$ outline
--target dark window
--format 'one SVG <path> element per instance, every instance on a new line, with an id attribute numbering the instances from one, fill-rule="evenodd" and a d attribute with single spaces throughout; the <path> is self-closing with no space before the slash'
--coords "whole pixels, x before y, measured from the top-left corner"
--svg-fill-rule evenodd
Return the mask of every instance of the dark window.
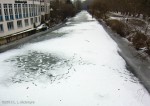
<path id="1" fill-rule="evenodd" d="M 31 25 L 33 25 L 33 18 L 31 18 L 30 21 L 31 21 Z"/>
<path id="2" fill-rule="evenodd" d="M 19 16 L 18 13 L 19 15 L 18 10 L 18 5 L 16 4 L 14 4 L 15 15 L 16 19 L 19 19 Z"/>
<path id="3" fill-rule="evenodd" d="M 17 27 L 20 28 L 22 27 L 22 20 L 18 20 L 20 21 L 17 21 Z"/>
<path id="4" fill-rule="evenodd" d="M 14 27 L 13 22 L 8 22 L 7 24 L 8 30 L 10 30 L 14 29 Z"/>
<path id="5" fill-rule="evenodd" d="M 7 4 L 2 5 L 4 6 L 4 8 L 5 20 L 8 21 L 9 19 L 8 11 L 8 7 Z"/>
<path id="6" fill-rule="evenodd" d="M 19 19 L 22 18 L 22 13 L 21 4 L 18 4 L 18 9 L 19 15 Z"/>
<path id="7" fill-rule="evenodd" d="M 24 22 L 25 22 L 25 26 L 28 26 L 29 24 L 28 19 L 25 19 Z"/>
<path id="8" fill-rule="evenodd" d="M 3 21 L 2 9 L 1 4 L 0 5 L 0 21 Z"/>
<path id="9" fill-rule="evenodd" d="M 13 13 L 13 9 L 12 4 L 9 4 L 9 10 L 10 20 L 13 20 L 14 18 Z"/>
<path id="10" fill-rule="evenodd" d="M 39 22 L 38 21 L 37 17 L 35 17 L 35 23 Z"/>
<path id="11" fill-rule="evenodd" d="M 3 26 L 3 24 L 0 24 L 0 33 L 4 31 Z"/>

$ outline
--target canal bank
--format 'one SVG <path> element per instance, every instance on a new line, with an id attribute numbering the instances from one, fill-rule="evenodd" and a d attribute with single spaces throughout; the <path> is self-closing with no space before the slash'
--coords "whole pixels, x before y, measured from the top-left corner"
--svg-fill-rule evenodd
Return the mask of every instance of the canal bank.
<path id="1" fill-rule="evenodd" d="M 49 29 L 48 30 L 33 34 L 34 35 L 27 36 L 18 40 L 17 40 L 13 42 L 7 43 L 9 44 L 1 45 L 0 48 L 0 53 L 4 52 L 11 49 L 24 44 L 25 43 L 37 37 L 42 36 L 53 31 L 58 29 L 64 26 L 65 26 L 65 22 L 58 24 L 55 26 Z"/>
<path id="2" fill-rule="evenodd" d="M 139 77 L 140 83 L 142 83 L 148 91 L 150 94 L 150 61 L 146 59 L 142 60 L 144 59 L 138 57 L 139 55 L 139 54 L 135 48 L 129 44 L 129 43 L 126 39 L 121 37 L 116 33 L 115 33 L 102 21 L 100 21 L 100 23 L 106 31 L 110 36 L 118 45 L 118 46 L 120 49 L 118 52 L 122 58 L 126 61 L 127 65 L 127 67 L 138 79 Z"/>

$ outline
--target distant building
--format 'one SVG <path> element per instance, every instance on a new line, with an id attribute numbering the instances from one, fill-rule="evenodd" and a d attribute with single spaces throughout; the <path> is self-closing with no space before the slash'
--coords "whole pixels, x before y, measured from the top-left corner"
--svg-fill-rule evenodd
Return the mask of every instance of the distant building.
<path id="1" fill-rule="evenodd" d="M 41 24 L 41 21 L 42 17 L 48 17 L 50 13 L 49 11 L 50 5 L 50 0 L 0 0 L 0 37 L 3 37 L 23 31 L 30 29 L 32 29 L 34 25 L 37 26 Z M 43 20 L 46 20 L 46 18 L 43 18 Z"/>
<path id="2" fill-rule="evenodd" d="M 42 21 L 45 21 L 49 19 L 50 15 L 50 0 L 40 0 L 41 2 L 41 17 Z"/>

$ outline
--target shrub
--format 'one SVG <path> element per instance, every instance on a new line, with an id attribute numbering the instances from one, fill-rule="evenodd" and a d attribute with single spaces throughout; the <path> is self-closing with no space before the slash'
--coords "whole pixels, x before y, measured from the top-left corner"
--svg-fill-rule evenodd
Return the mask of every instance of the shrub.
<path id="1" fill-rule="evenodd" d="M 141 48 L 146 47 L 147 36 L 142 33 L 138 31 L 133 34 L 132 42 L 134 47 L 138 50 Z"/>
<path id="2" fill-rule="evenodd" d="M 150 55 L 150 37 L 147 37 L 146 46 L 147 48 L 146 53 Z"/>
<path id="3" fill-rule="evenodd" d="M 127 29 L 130 29 L 126 26 L 128 25 L 126 25 L 122 22 L 118 20 L 108 20 L 107 19 L 106 24 L 112 28 L 112 30 L 116 31 L 116 34 L 117 32 L 120 36 L 124 37 L 129 34 L 129 30 Z"/>
<path id="4" fill-rule="evenodd" d="M 128 22 L 129 24 L 141 27 L 143 27 L 147 24 L 143 21 L 138 19 L 128 19 Z"/>
<path id="5" fill-rule="evenodd" d="M 150 54 L 150 50 L 149 49 L 145 51 L 149 56 Z"/>

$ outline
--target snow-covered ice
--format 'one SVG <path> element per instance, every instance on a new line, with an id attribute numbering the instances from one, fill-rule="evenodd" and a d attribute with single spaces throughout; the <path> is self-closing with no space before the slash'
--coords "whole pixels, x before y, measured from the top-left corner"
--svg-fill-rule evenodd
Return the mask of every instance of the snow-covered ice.
<path id="1" fill-rule="evenodd" d="M 29 43 L 19 48 L 8 51 L 4 53 L 0 54 L 0 106 L 150 106 L 150 96 L 145 88 L 141 85 L 136 77 L 126 69 L 126 64 L 122 57 L 118 53 L 119 49 L 117 45 L 110 37 L 99 23 L 89 15 L 86 11 L 83 11 L 73 18 L 68 21 L 66 26 L 44 36 L 51 36 L 51 34 L 63 34 L 63 36 L 57 38 L 44 40 L 39 42 Z"/>

